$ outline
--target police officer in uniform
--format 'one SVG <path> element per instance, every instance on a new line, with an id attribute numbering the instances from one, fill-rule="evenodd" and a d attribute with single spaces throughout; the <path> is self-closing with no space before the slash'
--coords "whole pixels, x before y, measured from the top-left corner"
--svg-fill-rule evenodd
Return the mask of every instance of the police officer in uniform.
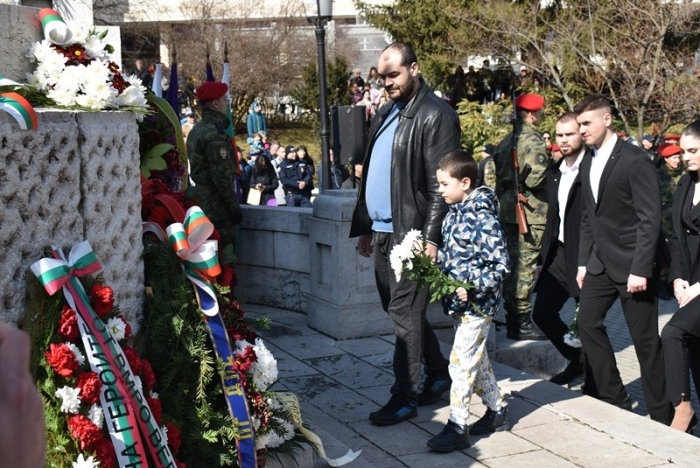
<path id="1" fill-rule="evenodd" d="M 220 235 L 219 250 L 227 250 L 232 255 L 235 251 L 237 227 L 242 218 L 242 211 L 235 191 L 236 161 L 231 140 L 225 130 L 230 124 L 230 120 L 227 116 L 228 101 L 225 96 L 228 89 L 226 84 L 219 82 L 205 82 L 196 89 L 196 96 L 202 108 L 202 119 L 192 128 L 187 140 L 187 148 L 190 165 L 190 177 L 195 185 L 197 202 L 216 228 Z"/>
<path id="2" fill-rule="evenodd" d="M 516 117 L 516 135 L 514 140 L 512 133 L 505 137 L 496 149 L 495 159 L 498 179 L 497 194 L 501 202 L 500 216 L 504 229 L 511 265 L 511 273 L 504 282 L 504 304 L 507 315 L 507 337 L 516 340 L 543 340 L 547 337 L 533 325 L 531 318 L 532 306 L 530 299 L 534 286 L 538 255 L 541 247 L 547 213 L 546 174 L 549 164 L 545 142 L 536 127 L 540 122 L 545 101 L 542 96 L 535 94 L 522 94 L 515 99 Z M 516 213 L 516 205 L 517 195 L 515 185 L 511 151 L 513 140 L 517 141 L 517 152 L 520 171 L 518 178 L 523 194 L 528 200 L 523 206 L 529 228 L 528 234 L 519 234 Z"/>

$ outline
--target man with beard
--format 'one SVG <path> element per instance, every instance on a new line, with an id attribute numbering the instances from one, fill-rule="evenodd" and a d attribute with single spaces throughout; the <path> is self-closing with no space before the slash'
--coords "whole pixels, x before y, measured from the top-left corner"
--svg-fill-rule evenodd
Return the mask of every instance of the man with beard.
<path id="1" fill-rule="evenodd" d="M 379 58 L 378 70 L 391 100 L 379 109 L 369 128 L 369 143 L 365 153 L 360 186 L 349 237 L 359 237 L 357 249 L 360 255 L 369 257 L 374 250 L 375 277 L 383 308 L 388 312 L 393 322 L 396 338 L 393 362 L 395 381 L 391 389 L 391 399 L 383 408 L 370 414 L 370 420 L 377 425 L 392 425 L 417 416 L 416 406 L 434 403 L 451 385 L 447 361 L 440 350 L 438 341 L 425 315 L 430 293 L 427 288 L 418 289 L 416 282 L 409 280 L 405 272 L 398 282 L 390 265 L 389 255 L 392 249 L 412 229 L 420 230 L 427 241 L 426 254 L 435 259 L 441 238 L 441 225 L 448 208 L 440 194 L 436 174 L 439 160 L 460 146 L 460 129 L 457 114 L 446 102 L 435 95 L 420 77 L 416 54 L 408 44 L 394 43 L 385 48 Z M 419 395 L 418 389 L 422 362 L 425 362 L 427 378 Z"/>
<path id="2" fill-rule="evenodd" d="M 563 157 L 546 172 L 548 205 L 547 217 L 540 255 L 542 269 L 536 288 L 537 296 L 533 310 L 533 320 L 562 355 L 569 360 L 568 366 L 560 373 L 551 378 L 550 381 L 561 385 L 569 383 L 583 374 L 580 347 L 574 347 L 564 341 L 564 337 L 568 330 L 567 325 L 559 318 L 561 309 L 569 298 L 573 297 L 578 305 L 580 291 L 576 279 L 578 260 L 580 224 L 581 220 L 581 201 L 579 168 L 585 152 L 582 136 L 574 113 L 566 113 L 557 120 L 555 133 L 558 149 Z"/>

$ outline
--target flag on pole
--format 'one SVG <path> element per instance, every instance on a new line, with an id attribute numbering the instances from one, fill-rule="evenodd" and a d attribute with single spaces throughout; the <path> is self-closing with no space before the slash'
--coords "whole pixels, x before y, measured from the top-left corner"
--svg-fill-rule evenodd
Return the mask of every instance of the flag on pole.
<path id="1" fill-rule="evenodd" d="M 206 81 L 208 82 L 212 82 L 216 81 L 214 76 L 212 67 L 210 61 L 209 45 L 207 42 L 206 49 Z"/>
<path id="2" fill-rule="evenodd" d="M 179 119 L 181 114 L 180 100 L 179 102 L 178 89 L 179 85 L 178 83 L 177 60 L 176 50 L 173 44 L 173 52 L 171 66 L 170 82 L 168 90 L 166 95 L 166 99 L 173 109 L 178 117 Z"/>
<path id="3" fill-rule="evenodd" d="M 155 72 L 151 89 L 157 97 L 162 98 L 162 63 L 157 63 L 155 67 Z"/>

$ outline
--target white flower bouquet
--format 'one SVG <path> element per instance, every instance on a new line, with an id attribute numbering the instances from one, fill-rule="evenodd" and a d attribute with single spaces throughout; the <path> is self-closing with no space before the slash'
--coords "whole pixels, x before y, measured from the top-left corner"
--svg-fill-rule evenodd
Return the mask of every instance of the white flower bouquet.
<path id="1" fill-rule="evenodd" d="M 401 243 L 395 245 L 390 254 L 390 263 L 398 282 L 406 271 L 409 279 L 417 282 L 420 287 L 428 286 L 431 293 L 430 301 L 433 302 L 441 299 L 449 294 L 453 294 L 460 286 L 468 290 L 473 289 L 473 285 L 456 280 L 442 272 L 440 268 L 425 252 L 427 242 L 420 231 L 413 229 L 408 232 Z M 478 309 L 476 304 L 471 303 Z"/>
<path id="2" fill-rule="evenodd" d="M 121 109 L 144 113 L 149 110 L 145 95 L 146 90 L 137 76 L 122 75 L 117 64 L 112 60 L 113 47 L 105 42 L 107 31 L 99 33 L 94 30 L 77 29 L 72 36 L 72 41 L 65 45 L 58 45 L 46 40 L 32 44 L 27 57 L 38 64 L 35 71 L 27 76 L 29 83 L 39 96 L 29 96 L 30 101 L 44 98 L 40 104 L 73 109 L 80 109 L 96 111 Z"/>

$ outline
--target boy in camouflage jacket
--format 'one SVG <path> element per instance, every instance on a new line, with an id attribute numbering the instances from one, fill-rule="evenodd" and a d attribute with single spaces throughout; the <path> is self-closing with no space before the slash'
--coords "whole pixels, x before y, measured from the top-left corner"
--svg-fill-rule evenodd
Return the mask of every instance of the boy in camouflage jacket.
<path id="1" fill-rule="evenodd" d="M 449 154 L 440 161 L 437 172 L 440 193 L 451 207 L 442 224 L 443 244 L 439 252 L 439 258 L 444 272 L 453 278 L 474 285 L 472 289 L 460 288 L 442 300 L 445 312 L 453 316 L 456 333 L 449 364 L 449 370 L 452 383 L 450 394 L 450 414 L 448 422 L 442 432 L 428 441 L 428 447 L 444 453 L 463 449 L 470 445 L 468 434 L 480 435 L 509 429 L 506 407 L 486 351 L 486 340 L 493 315 L 497 310 L 502 291 L 502 283 L 509 270 L 508 255 L 501 226 L 498 217 L 498 202 L 494 191 L 487 187 L 474 187 L 478 171 L 477 164 L 469 153 L 459 150 Z M 473 393 L 477 393 L 487 407 L 486 414 L 468 430 L 469 403 Z"/>

